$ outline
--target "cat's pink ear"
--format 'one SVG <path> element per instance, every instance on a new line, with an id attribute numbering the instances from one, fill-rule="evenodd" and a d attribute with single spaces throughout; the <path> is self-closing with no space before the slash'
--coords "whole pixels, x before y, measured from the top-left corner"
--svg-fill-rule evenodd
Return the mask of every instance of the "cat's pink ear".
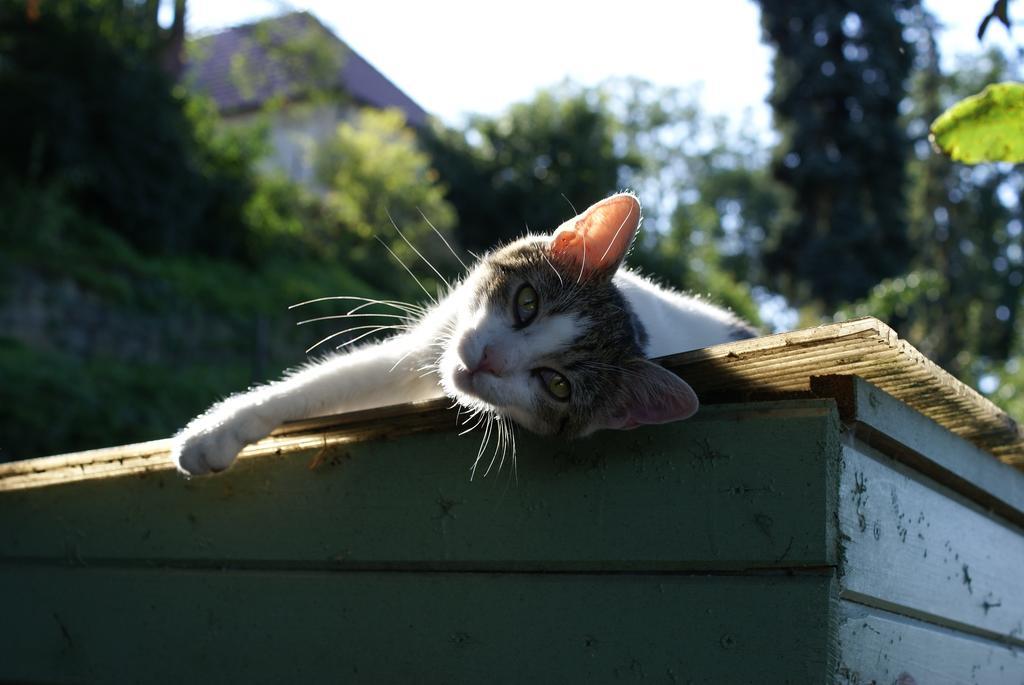
<path id="1" fill-rule="evenodd" d="M 578 269 L 585 275 L 603 271 L 614 272 L 622 262 L 635 236 L 641 222 L 641 207 L 636 197 L 628 193 L 619 193 L 596 203 L 579 215 L 563 223 L 553 234 L 549 248 L 553 258 L 559 262 Z"/>
<path id="2" fill-rule="evenodd" d="M 687 419 L 699 409 L 699 401 L 695 392 L 690 385 L 673 373 L 652 362 L 642 360 L 630 365 L 628 377 L 629 386 L 622 399 L 606 416 L 600 418 L 590 430 L 610 429 L 627 430 L 646 425 L 660 424 Z"/>

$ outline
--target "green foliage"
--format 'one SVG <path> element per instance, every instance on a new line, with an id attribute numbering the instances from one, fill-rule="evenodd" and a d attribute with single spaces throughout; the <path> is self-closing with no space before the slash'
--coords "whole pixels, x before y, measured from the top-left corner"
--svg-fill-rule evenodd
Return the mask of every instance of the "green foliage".
<path id="1" fill-rule="evenodd" d="M 928 124 L 952 103 L 992 81 L 1006 78 L 1014 69 L 1000 53 L 992 52 L 979 58 L 961 60 L 954 72 L 942 74 L 934 33 L 937 28 L 931 15 L 921 12 L 914 24 L 920 38 L 917 48 L 920 65 L 911 90 L 913 106 L 908 114 L 907 128 L 912 137 L 914 154 L 909 162 L 909 231 L 916 251 L 906 275 L 881 281 L 864 301 L 840 311 L 838 317 L 870 314 L 889 322 L 898 332 L 940 365 L 970 384 L 977 384 L 981 377 L 1016 352 L 1021 297 L 1024 292 L 1024 215 L 1019 200 L 1024 180 L 1019 170 L 1005 164 L 969 169 L 934 151 L 927 141 Z"/>
<path id="2" fill-rule="evenodd" d="M 904 38 L 900 15 L 916 0 L 873 0 L 854 4 L 841 0 L 760 1 L 765 39 L 775 47 L 773 90 L 770 99 L 781 138 L 772 167 L 775 175 L 789 190 L 787 207 L 773 227 L 765 255 L 765 266 L 778 276 L 778 286 L 798 302 L 818 299 L 827 307 L 862 296 L 881 279 L 903 272 L 911 255 L 904 212 L 905 163 L 908 146 L 898 113 L 911 67 L 912 48 Z"/>
<path id="3" fill-rule="evenodd" d="M 775 207 L 774 186 L 757 164 L 756 143 L 749 139 L 731 140 L 722 121 L 703 117 L 693 92 L 660 87 L 635 79 L 610 80 L 593 89 L 565 83 L 555 89 L 545 90 L 496 117 L 474 116 L 463 130 L 439 129 L 428 133 L 425 139 L 460 217 L 457 234 L 465 246 L 482 251 L 530 231 L 551 231 L 578 211 L 622 186 L 638 190 L 645 204 L 644 227 L 628 262 L 671 286 L 705 294 L 756 322 L 758 317 L 747 286 L 741 282 L 752 273 L 756 250 L 749 245 Z M 727 265 L 744 265 L 739 280 L 727 275 Z"/>
<path id="4" fill-rule="evenodd" d="M 332 36 L 311 14 L 299 13 L 255 23 L 248 37 L 261 49 L 267 63 L 259 64 L 260 70 L 240 62 L 233 71 L 237 86 L 251 92 L 261 91 L 272 85 L 269 80 L 288 85 L 276 91 L 269 105 L 273 108 L 283 107 L 288 101 L 306 100 L 335 102 L 345 96 L 338 89 L 338 76 L 342 69 L 347 55 L 346 47 Z M 238 52 L 235 57 L 242 57 L 246 52 Z"/>
<path id="5" fill-rule="evenodd" d="M 430 292 L 439 284 L 397 229 L 447 276 L 457 264 L 428 221 L 454 246 L 481 251 L 530 231 L 550 231 L 581 208 L 623 187 L 638 190 L 645 204 L 644 226 L 629 263 L 668 285 L 699 293 L 757 323 L 758 303 L 782 289 L 811 324 L 823 308 L 846 302 L 836 316 L 878 315 L 941 364 L 971 383 L 988 376 L 1001 379 L 996 398 L 1012 409 L 1024 374 L 1012 356 L 1021 352 L 1016 330 L 1024 277 L 1023 176 L 1008 164 L 968 170 L 927 148 L 927 124 L 959 97 L 1012 74 L 1012 67 L 995 55 L 941 74 L 930 16 L 911 0 L 860 4 L 763 1 L 765 36 L 778 48 L 773 104 L 782 137 L 773 162 L 761 143 L 737 126 L 702 113 L 696 92 L 620 78 L 591 89 L 564 83 L 496 116 L 472 116 L 464 127 L 427 129 L 418 141 L 396 112 L 360 111 L 317 148 L 315 187 L 304 187 L 274 173 L 256 173 L 257 161 L 267 153 L 267 127 L 282 99 L 252 126 L 224 125 L 211 103 L 173 86 L 157 65 L 161 39 L 143 9 L 111 0 L 55 0 L 31 26 L 20 11 L 0 8 L 0 115 L 10 124 L 0 136 L 0 293 L 24 271 L 52 282 L 67 281 L 126 316 L 159 317 L 183 310 L 228 333 L 232 348 L 148 365 L 96 352 L 72 356 L 56 339 L 37 346 L 0 340 L 0 402 L 17 408 L 0 416 L 0 451 L 25 456 L 164 436 L 211 401 L 301 359 L 300 350 L 337 328 L 283 333 L 259 356 L 253 330 L 288 331 L 295 320 L 286 305 L 329 294 L 424 298 L 378 239 L 414 270 Z M 257 31 L 253 36 L 284 66 L 309 77 L 302 94 L 328 93 L 337 57 L 313 34 L 291 39 Z M 918 66 L 905 118 L 898 116 L 912 54 Z M 310 316 L 339 313 L 327 303 Z"/>
<path id="6" fill-rule="evenodd" d="M 0 414 L 0 451 L 25 456 L 166 436 L 211 401 L 303 360 L 300 351 L 336 328 L 292 328 L 297 313 L 288 314 L 287 305 L 329 294 L 422 298 L 417 287 L 374 239 L 376 233 L 416 270 L 413 253 L 391 226 L 385 210 L 441 270 L 455 261 L 418 210 L 449 238 L 454 216 L 427 158 L 397 114 L 365 112 L 339 129 L 318 160 L 326 195 L 272 174 L 256 173 L 257 161 L 267 153 L 269 117 L 255 117 L 255 125 L 224 125 L 211 102 L 172 85 L 158 65 L 160 34 L 147 11 L 110 0 L 58 1 L 43 4 L 41 17 L 29 23 L 20 5 L 0 5 L 0 114 L 8 125 L 0 136 L 0 303 L 18 307 L 9 284 L 27 281 L 52 290 L 70 289 L 116 319 L 159 328 L 177 317 L 200 322 L 194 336 L 203 341 L 211 329 L 238 342 L 223 350 L 223 336 L 206 353 L 169 341 L 149 365 L 86 347 L 73 354 L 65 343 L 75 332 L 51 321 L 47 340 L 0 345 L 0 369 L 6 390 L 18 393 L 18 411 Z M 275 45 L 279 58 L 299 66 L 317 55 L 318 44 Z M 327 304 L 312 315 L 338 313 Z M 75 387 L 56 392 L 62 381 Z"/>
<path id="7" fill-rule="evenodd" d="M 761 281 L 759 249 L 768 223 L 776 213 L 779 203 L 777 186 L 765 170 L 765 154 L 761 142 L 743 133 L 747 126 L 732 127 L 723 117 L 710 117 L 700 110 L 698 91 L 656 86 L 636 79 L 610 80 L 599 87 L 618 125 L 615 146 L 626 151 L 627 158 L 638 163 L 621 167 L 621 185 L 638 189 L 645 202 L 644 228 L 629 262 L 676 288 L 701 294 L 756 324 L 760 318 L 749 287 Z"/>
<path id="8" fill-rule="evenodd" d="M 335 134 L 318 148 L 316 167 L 318 179 L 327 189 L 323 209 L 332 222 L 324 225 L 325 234 L 319 237 L 321 248 L 329 257 L 347 256 L 357 271 L 372 282 L 395 285 L 392 276 L 399 265 L 384 266 L 386 252 L 374 239 L 378 237 L 407 264 L 419 258 L 406 241 L 411 242 L 439 271 L 452 273 L 458 264 L 434 229 L 451 242 L 451 233 L 456 217 L 428 157 L 417 145 L 415 135 L 405 124 L 403 116 L 398 110 L 362 109 L 353 121 L 340 123 Z"/>
<path id="9" fill-rule="evenodd" d="M 1024 385 L 1024 369 L 1021 364 L 1022 354 L 1022 350 L 1018 348 L 1014 356 L 1005 361 L 998 362 L 984 369 L 995 382 L 995 389 L 989 394 L 989 398 L 1009 414 L 1019 420 L 1024 414 L 1024 392 L 1020 392 Z"/>
<path id="10" fill-rule="evenodd" d="M 269 172 L 261 176 L 243 211 L 243 219 L 249 230 L 249 240 L 253 247 L 253 252 L 260 255 L 327 256 L 322 251 L 325 245 L 329 245 L 329 235 L 335 231 L 326 215 L 321 198 L 309 189 L 294 182 L 278 173 Z M 337 250 L 330 250 L 329 256 L 337 258 Z"/>
<path id="11" fill-rule="evenodd" d="M 376 289 L 354 275 L 348 267 L 326 260 L 277 235 L 271 239 L 259 264 L 254 266 L 229 260 L 195 256 L 152 256 L 138 250 L 117 233 L 82 216 L 53 189 L 11 188 L 7 196 L 18 200 L 4 206 L 11 211 L 10 231 L 0 232 L 0 266 L 29 268 L 49 279 L 69 278 L 111 304 L 136 310 L 167 311 L 175 304 L 201 308 L 224 316 L 283 315 L 288 304 L 324 295 L 338 293 L 379 296 L 395 291 Z M 282 247 L 277 253 L 270 245 Z"/>
<path id="12" fill-rule="evenodd" d="M 157 61 L 155 30 L 149 30 L 142 14 L 115 2 L 60 0 L 43 4 L 40 18 L 30 22 L 20 3 L 0 3 L 0 45 L 4 54 L 0 67 L 0 118 L 5 124 L 0 136 L 0 175 L 44 186 L 58 186 L 84 215 L 111 226 L 142 250 L 167 253 L 191 251 L 236 256 L 244 253 L 244 230 L 239 215 L 250 188 L 253 144 L 222 140 L 205 122 L 209 112 L 173 87 Z"/>
<path id="13" fill-rule="evenodd" d="M 45 340 L 29 344 L 8 340 L 0 343 L 0 403 L 0 458 L 35 456 L 167 436 L 212 402 L 253 382 L 264 380 L 303 360 L 302 350 L 326 334 L 322 329 L 294 328 L 298 315 L 286 309 L 290 304 L 334 293 L 378 297 L 393 292 L 374 289 L 346 268 L 297 251 L 264 257 L 256 268 L 233 260 L 177 256 L 152 256 L 139 251 L 118 234 L 82 216 L 53 189 L 24 188 L 6 195 L 19 201 L 4 207 L 12 221 L 0 233 L 0 301 L 6 306 L 18 305 L 8 283 L 20 273 L 59 289 L 72 282 L 93 305 L 115 317 L 165 327 L 175 318 L 203 323 L 194 331 L 175 331 L 182 339 L 210 337 L 209 327 L 232 341 L 229 348 L 195 349 L 194 345 L 167 343 L 168 348 L 149 364 L 101 350 L 64 351 L 75 331 L 55 321 Z M 276 340 L 262 351 L 253 335 L 260 323 Z M 337 313 L 328 306 L 318 313 Z"/>
<path id="14" fill-rule="evenodd" d="M 33 348 L 0 337 L 0 402 L 5 409 L 0 415 L 0 461 L 41 456 L 110 445 L 112 440 L 124 443 L 162 438 L 172 434 L 203 406 L 203 398 L 215 398 L 244 385 L 249 379 L 249 370 L 244 364 L 229 366 L 215 364 L 171 367 L 165 364 L 131 364 L 115 358 L 97 358 L 84 361 L 75 355 Z"/>
<path id="15" fill-rule="evenodd" d="M 835 315 L 837 319 L 870 314 L 884 320 L 927 355 L 971 385 L 1005 366 L 1004 360 L 1015 353 L 1022 281 L 1021 209 L 1019 199 L 1024 182 L 1017 169 L 1004 165 L 971 170 L 952 164 L 948 158 L 933 153 L 927 142 L 928 124 L 956 100 L 992 81 L 1007 78 L 1013 69 L 998 52 L 977 59 L 960 63 L 954 72 L 942 73 L 935 38 L 938 27 L 932 16 L 919 7 L 902 12 L 899 18 L 911 28 L 906 35 L 915 37 L 916 70 L 908 103 L 912 105 L 904 121 L 913 153 L 907 160 L 907 233 L 914 251 L 903 274 L 879 280 L 857 303 L 844 305 Z M 1004 384 L 996 398 L 1005 400 L 1013 374 L 1001 374 Z"/>
<path id="16" fill-rule="evenodd" d="M 362 109 L 354 121 L 340 123 L 335 135 L 319 147 L 316 163 L 318 179 L 328 188 L 326 199 L 327 207 L 345 228 L 364 238 L 370 238 L 390 222 L 389 216 L 402 224 L 411 219 L 418 206 L 424 213 L 436 217 L 435 225 L 447 227 L 455 219 L 452 210 L 443 200 L 443 188 L 437 184 L 437 174 L 430 166 L 429 157 L 417 148 L 413 132 L 405 126 L 401 111 Z M 426 227 L 425 221 L 419 216 L 419 223 Z"/>
<path id="17" fill-rule="evenodd" d="M 778 189 L 765 168 L 759 143 L 719 129 L 704 132 L 698 137 L 707 141 L 700 148 L 684 149 L 675 144 L 670 145 L 665 157 L 672 160 L 673 170 L 666 178 L 664 170 L 655 177 L 668 186 L 659 189 L 647 178 L 636 179 L 652 197 L 668 199 L 675 204 L 665 222 L 658 222 L 656 210 L 630 261 L 646 272 L 654 274 L 673 287 L 705 295 L 717 304 L 728 307 L 755 325 L 761 319 L 751 295 L 751 285 L 765 282 L 759 251 L 768 224 L 777 213 L 780 202 Z M 658 223 L 666 223 L 665 230 L 658 230 Z M 695 127 L 704 128 L 698 120 Z"/>
<path id="18" fill-rule="evenodd" d="M 1024 162 L 1024 84 L 1016 83 L 989 84 L 983 91 L 960 101 L 947 110 L 932 123 L 931 132 L 933 142 L 954 160 L 970 164 L 986 162 Z"/>
<path id="19" fill-rule="evenodd" d="M 531 101 L 515 104 L 498 117 L 473 116 L 462 130 L 441 128 L 425 133 L 423 141 L 448 189 L 447 198 L 457 209 L 459 221 L 456 233 L 459 243 L 469 250 L 482 251 L 531 231 L 551 231 L 573 215 L 571 204 L 581 209 L 618 189 L 621 167 L 635 162 L 615 149 L 616 124 L 600 93 L 565 84 L 558 89 L 542 91 Z"/>

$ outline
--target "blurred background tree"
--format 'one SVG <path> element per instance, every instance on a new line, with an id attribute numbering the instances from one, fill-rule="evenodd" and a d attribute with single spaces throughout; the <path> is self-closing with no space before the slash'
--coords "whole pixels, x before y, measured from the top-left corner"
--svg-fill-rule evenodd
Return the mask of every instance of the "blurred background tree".
<path id="1" fill-rule="evenodd" d="M 993 391 L 1007 363 L 1016 368 L 1015 355 L 1019 353 L 1018 316 L 1024 280 L 1021 234 L 1023 217 L 1019 201 L 1024 181 L 1019 168 L 1005 163 L 970 167 L 951 161 L 928 144 L 928 126 L 950 105 L 991 83 L 1019 77 L 1019 65 L 1001 52 L 992 50 L 978 57 L 960 59 L 952 72 L 943 73 L 936 35 L 940 28 L 932 15 L 919 6 L 906 14 L 907 32 L 916 49 L 915 69 L 903 122 L 909 137 L 907 217 L 913 254 L 904 273 L 878 282 L 864 299 L 844 307 L 838 316 L 873 315 L 886 320 L 936 362 L 971 384 Z M 1007 400 L 1016 395 L 1016 385 L 1005 383 L 996 399 Z"/>
<path id="2" fill-rule="evenodd" d="M 657 87 L 638 79 L 613 79 L 591 89 L 570 83 L 540 91 L 531 101 L 515 104 L 498 117 L 473 116 L 463 128 L 436 127 L 426 131 L 422 139 L 448 189 L 447 197 L 459 214 L 456 238 L 469 250 L 482 251 L 530 231 L 550 231 L 595 200 L 626 187 L 636 189 L 644 199 L 644 225 L 629 262 L 675 287 L 708 295 L 755 322 L 760 319 L 749 291 L 730 275 L 729 267 L 752 268 L 754 248 L 745 233 L 761 230 L 749 223 L 726 221 L 723 229 L 722 216 L 749 208 L 752 220 L 763 220 L 772 207 L 773 190 L 765 187 L 764 176 L 752 168 L 752 139 L 733 139 L 723 119 L 709 117 L 700 111 L 696 91 Z M 748 196 L 751 184 L 761 190 Z"/>
<path id="3" fill-rule="evenodd" d="M 772 162 L 772 173 L 788 191 L 784 211 L 773 224 L 764 262 L 780 289 L 796 301 L 820 301 L 827 309 L 862 296 L 879 280 L 903 272 L 911 255 L 906 222 L 904 193 L 908 144 L 899 114 L 912 64 L 912 47 L 904 38 L 902 17 L 917 0 L 873 0 L 852 4 L 843 0 L 760 1 L 765 39 L 775 48 L 773 89 L 770 99 L 781 138 Z"/>
<path id="4" fill-rule="evenodd" d="M 207 37 L 184 42 L 185 1 L 175 0 L 162 26 L 156 0 L 6 0 L 0 11 L 0 325 L 0 460 L 166 436 L 211 401 L 304 360 L 303 349 L 333 330 L 328 322 L 296 330 L 288 304 L 334 294 L 424 299 L 423 292 L 380 243 L 395 252 L 433 292 L 441 282 L 399 235 L 398 228 L 447 278 L 458 274 L 459 264 L 434 229 L 466 260 L 526 232 L 550 231 L 579 209 L 620 188 L 635 188 L 644 202 L 646 221 L 629 262 L 667 284 L 703 295 L 771 329 L 869 314 L 883 318 L 935 360 L 1014 411 L 1023 411 L 1019 309 L 1024 281 L 1020 170 L 1012 165 L 961 166 L 936 153 L 927 143 L 928 125 L 949 103 L 994 81 L 1020 77 L 1017 62 L 996 52 L 944 68 L 936 44 L 937 22 L 917 0 L 858 3 L 761 1 L 764 40 L 775 50 L 773 104 L 778 140 L 770 145 L 751 123 L 707 114 L 697 88 L 657 86 L 638 79 L 616 78 L 593 86 L 559 83 L 494 115 L 474 115 L 453 127 L 370 106 L 337 82 L 353 55 L 309 14 L 293 13 L 248 27 L 248 47 L 229 63 L 239 101 L 270 90 L 270 95 L 244 117 L 231 117 L 189 77 L 189 67 L 211 44 Z M 315 125 L 323 104 L 345 112 L 310 149 L 308 180 L 268 164 L 283 113 Z M 308 317 L 338 312 L 327 302 Z"/>
<path id="5" fill-rule="evenodd" d="M 417 147 L 414 132 L 406 127 L 402 114 L 396 110 L 376 110 L 365 108 L 360 110 L 353 121 L 340 124 L 335 133 L 316 153 L 317 177 L 327 190 L 324 201 L 326 211 L 333 221 L 333 233 L 325 236 L 321 250 L 333 259 L 344 257 L 356 265 L 371 265 L 381 250 L 374 236 L 383 236 L 386 243 L 406 264 L 414 264 L 418 256 L 409 244 L 415 245 L 423 257 L 443 274 L 453 275 L 459 264 L 443 242 L 452 240 L 451 229 L 455 222 L 455 211 L 444 197 L 444 190 L 427 154 Z M 358 268 L 360 275 L 382 288 L 395 287 L 387 269 L 373 272 Z"/>
<path id="6" fill-rule="evenodd" d="M 244 229 L 239 214 L 253 186 L 252 162 L 260 150 L 251 142 L 224 134 L 209 126 L 210 110 L 191 100 L 163 67 L 171 64 L 180 16 L 169 35 L 157 25 L 152 3 L 93 1 L 86 2 L 50 1 L 34 20 L 27 16 L 23 3 L 7 2 L 0 5 L 0 31 L 4 61 L 0 71 L 0 117 L 6 128 L 0 139 L 0 171 L 8 183 L 7 194 L 16 196 L 46 188 L 63 196 L 84 215 L 112 228 L 138 249 L 151 253 L 204 253 L 238 257 L 244 254 Z M 217 231 L 204 230 L 210 223 L 219 226 Z"/>
<path id="7" fill-rule="evenodd" d="M 614 147 L 616 123 L 601 92 L 565 84 L 558 89 L 541 91 L 529 102 L 516 104 L 499 117 L 473 116 L 464 127 L 430 129 L 422 139 L 447 187 L 447 198 L 458 210 L 460 221 L 455 235 L 466 249 L 482 252 L 501 242 L 511 241 L 528 230 L 541 231 L 556 226 L 569 217 L 572 204 L 587 206 L 595 199 L 616 191 L 622 167 L 636 163 Z"/>

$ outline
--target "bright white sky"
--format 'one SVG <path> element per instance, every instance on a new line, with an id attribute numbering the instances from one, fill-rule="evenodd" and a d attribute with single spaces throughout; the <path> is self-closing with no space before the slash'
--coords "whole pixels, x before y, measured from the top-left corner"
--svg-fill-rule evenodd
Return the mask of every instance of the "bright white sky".
<path id="1" fill-rule="evenodd" d="M 360 3 L 314 0 L 283 3 L 279 0 L 192 0 L 189 4 L 189 31 L 207 32 L 292 9 L 308 9 L 419 104 L 448 123 L 458 123 L 465 112 L 497 113 L 513 102 L 528 99 L 536 90 L 567 78 L 590 86 L 610 76 L 637 76 L 661 85 L 685 86 L 702 82 L 702 104 L 710 112 L 729 115 L 735 122 L 749 109 L 757 126 L 766 131 L 771 125 L 766 99 L 769 89 L 771 51 L 760 42 L 759 7 L 751 0 L 676 3 L 633 0 L 626 11 L 621 2 L 529 0 L 503 4 L 448 0 L 421 3 L 380 0 Z M 940 44 L 945 58 L 982 49 L 975 36 L 978 23 L 992 6 L 992 0 L 926 0 L 926 4 L 947 27 Z M 985 45 L 1011 45 L 1005 27 L 993 21 L 985 37 Z"/>

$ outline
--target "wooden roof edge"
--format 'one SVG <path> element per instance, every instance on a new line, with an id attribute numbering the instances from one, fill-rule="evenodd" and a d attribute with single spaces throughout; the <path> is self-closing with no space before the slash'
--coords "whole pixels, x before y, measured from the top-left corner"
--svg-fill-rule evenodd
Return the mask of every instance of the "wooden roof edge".
<path id="1" fill-rule="evenodd" d="M 953 433 L 970 441 L 1001 460 L 1024 468 L 1024 431 L 1019 423 L 988 399 L 935 363 L 909 343 L 901 339 L 891 327 L 874 317 L 862 317 L 852 320 L 723 344 L 664 357 L 660 361 L 686 378 L 687 370 L 703 367 L 701 375 L 728 374 L 733 367 L 740 368 L 739 377 L 743 381 L 743 365 L 760 356 L 784 359 L 786 349 L 810 348 L 851 340 L 867 340 L 877 343 L 887 356 L 898 356 L 903 366 L 876 363 L 882 378 L 860 367 L 871 365 L 857 360 L 854 352 L 845 353 L 854 361 L 824 365 L 819 369 L 806 368 L 807 380 L 816 375 L 850 375 L 862 377 L 924 415 L 935 420 Z M 972 419 L 972 426 L 955 425 L 939 415 L 954 410 L 960 414 L 967 413 Z M 760 371 L 759 377 L 770 376 L 770 371 Z"/>
<path id="2" fill-rule="evenodd" d="M 657 360 L 670 369 L 694 363 L 753 352 L 762 352 L 768 350 L 819 344 L 824 340 L 840 339 L 850 337 L 862 337 L 867 334 L 884 341 L 899 340 L 894 331 L 888 326 L 874 317 L 861 317 L 847 321 L 735 341 L 664 356 Z"/>

